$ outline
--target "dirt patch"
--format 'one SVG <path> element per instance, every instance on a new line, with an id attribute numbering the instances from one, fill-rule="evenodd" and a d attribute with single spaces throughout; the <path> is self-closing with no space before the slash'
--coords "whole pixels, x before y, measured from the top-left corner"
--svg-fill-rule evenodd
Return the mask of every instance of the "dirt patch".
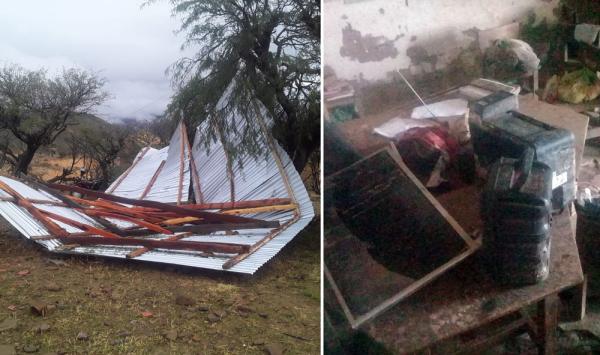
<path id="1" fill-rule="evenodd" d="M 116 353 L 139 354 L 263 354 L 266 349 L 281 348 L 288 354 L 315 354 L 319 352 L 320 336 L 320 293 L 319 222 L 315 220 L 271 261 L 252 277 L 164 265 L 96 258 L 74 257 L 61 258 L 42 250 L 35 244 L 25 240 L 2 220 L 0 224 L 0 323 L 7 318 L 11 327 L 0 332 L 0 345 L 14 346 L 18 353 L 35 349 L 39 352 L 111 354 Z"/>

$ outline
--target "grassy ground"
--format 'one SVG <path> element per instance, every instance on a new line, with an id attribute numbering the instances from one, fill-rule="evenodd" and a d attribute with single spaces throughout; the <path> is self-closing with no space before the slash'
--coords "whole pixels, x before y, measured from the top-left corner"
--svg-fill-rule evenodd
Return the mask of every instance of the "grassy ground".
<path id="1" fill-rule="evenodd" d="M 7 351 L 48 353 L 89 354 L 240 354 L 282 353 L 289 354 L 314 354 L 319 352 L 320 336 L 320 288 L 319 225 L 316 219 L 277 256 L 251 277 L 162 265 L 104 259 L 73 257 L 58 258 L 24 239 L 4 222 L 0 222 L 0 354 Z M 38 314 L 31 306 L 42 308 L 44 315 Z"/>

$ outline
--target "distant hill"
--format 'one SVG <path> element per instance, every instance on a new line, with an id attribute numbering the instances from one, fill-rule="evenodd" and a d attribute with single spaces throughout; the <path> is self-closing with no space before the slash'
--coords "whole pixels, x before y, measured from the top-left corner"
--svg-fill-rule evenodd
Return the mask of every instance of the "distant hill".
<path id="1" fill-rule="evenodd" d="M 71 134 L 76 134 L 84 129 L 95 130 L 99 131 L 104 128 L 110 127 L 112 124 L 92 114 L 85 114 L 83 115 L 76 115 L 71 118 L 72 125 L 67 128 L 66 131 L 61 134 L 51 146 L 39 148 L 41 152 L 53 150 L 62 154 L 69 154 L 68 144 L 67 143 L 70 138 Z M 11 134 L 5 131 L 0 131 L 0 139 L 6 139 L 10 142 L 12 146 L 19 146 L 19 141 Z"/>
<path id="2" fill-rule="evenodd" d="M 78 133 L 83 130 L 100 131 L 104 128 L 110 127 L 112 124 L 95 115 L 89 114 L 85 114 L 83 115 L 76 115 L 71 119 L 74 124 L 68 127 L 66 131 L 61 134 L 50 148 L 54 148 L 59 154 L 69 154 L 68 141 L 71 135 Z"/>

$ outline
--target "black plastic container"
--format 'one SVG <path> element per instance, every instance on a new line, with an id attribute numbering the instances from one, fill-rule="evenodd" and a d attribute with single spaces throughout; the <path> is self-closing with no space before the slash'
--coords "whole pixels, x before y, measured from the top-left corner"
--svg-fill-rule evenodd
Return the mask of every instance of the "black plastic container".
<path id="1" fill-rule="evenodd" d="M 495 118 L 505 114 L 510 111 L 518 109 L 518 96 L 508 92 L 502 91 L 497 91 L 474 102 L 471 105 L 473 112 L 479 116 L 479 118 L 483 120 Z"/>
<path id="2" fill-rule="evenodd" d="M 515 285 L 533 284 L 544 280 L 548 277 L 551 239 L 550 228 L 552 219 L 551 208 L 552 188 L 551 190 L 552 171 L 548 166 L 540 162 L 523 162 L 517 159 L 501 158 L 491 166 L 482 198 L 482 215 L 485 225 L 483 240 L 483 253 L 495 277 L 503 283 Z"/>
<path id="3" fill-rule="evenodd" d="M 552 205 L 554 211 L 562 210 L 566 206 L 575 198 L 575 156 L 574 135 L 568 130 L 556 128 L 519 113 L 512 111 L 495 119 L 485 120 L 478 123 L 471 122 L 471 130 L 474 149 L 478 162 L 482 167 L 487 168 L 501 157 L 519 159 L 525 150 L 533 149 L 535 153 L 535 160 L 544 163 L 551 169 Z"/>

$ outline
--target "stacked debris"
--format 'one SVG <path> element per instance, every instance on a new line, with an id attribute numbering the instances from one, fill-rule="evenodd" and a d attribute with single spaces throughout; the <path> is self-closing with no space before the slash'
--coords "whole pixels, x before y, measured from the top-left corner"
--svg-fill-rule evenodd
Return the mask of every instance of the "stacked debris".
<path id="1" fill-rule="evenodd" d="M 313 219 L 314 212 L 312 203 L 300 177 L 286 153 L 267 132 L 265 125 L 262 129 L 263 135 L 258 140 L 269 154 L 258 158 L 249 155 L 241 157 L 245 164 L 233 164 L 221 142 L 213 142 L 208 149 L 202 149 L 199 141 L 194 142 L 194 150 L 188 142 L 185 127 L 181 122 L 167 147 L 159 150 L 148 147 L 142 149 L 131 166 L 104 193 L 75 186 L 39 183 L 27 177 L 19 178 L 0 177 L 0 214 L 22 234 L 53 252 L 116 257 L 252 274 L 277 253 Z M 237 120 L 233 112 L 227 119 Z M 194 193 L 194 201 L 189 194 L 191 189 Z"/>

